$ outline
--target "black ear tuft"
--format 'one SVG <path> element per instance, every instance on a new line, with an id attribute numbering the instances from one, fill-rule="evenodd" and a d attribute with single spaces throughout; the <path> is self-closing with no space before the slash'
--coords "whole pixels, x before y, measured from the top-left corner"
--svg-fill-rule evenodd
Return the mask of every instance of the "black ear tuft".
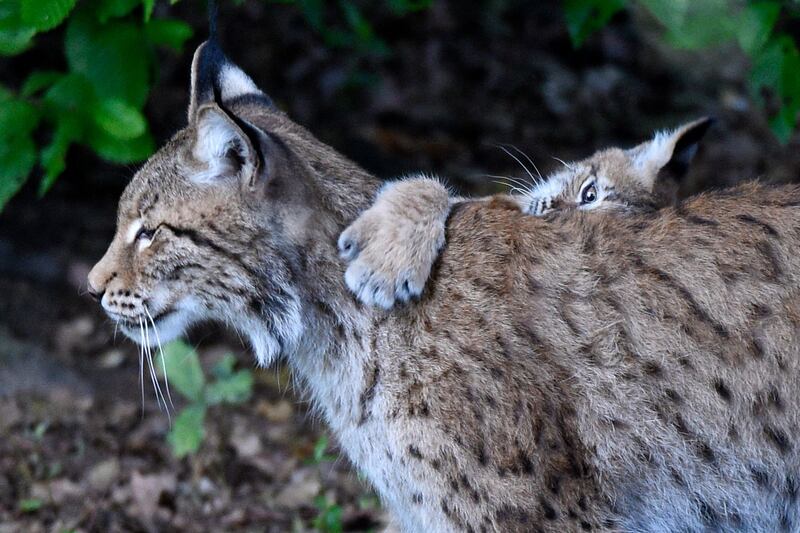
<path id="1" fill-rule="evenodd" d="M 198 47 L 194 55 L 191 71 L 191 86 L 190 103 L 188 111 L 188 118 L 191 123 L 202 105 L 214 102 L 223 108 L 225 102 L 235 98 L 247 95 L 256 96 L 268 106 L 273 105 L 268 97 L 261 91 L 247 74 L 227 58 L 221 48 L 217 34 L 216 5 L 212 0 L 209 4 L 209 15 L 210 35 L 209 39 Z"/>
<path id="2" fill-rule="evenodd" d="M 226 59 L 216 39 L 212 38 L 200 45 L 196 51 L 193 59 L 191 71 L 191 85 L 190 104 L 188 114 L 190 122 L 194 118 L 198 109 L 204 104 L 217 101 L 219 96 L 216 89 L 216 80 Z"/>
<path id="3" fill-rule="evenodd" d="M 677 133 L 677 137 L 673 151 L 672 156 L 667 164 L 662 168 L 662 172 L 676 181 L 680 181 L 688 172 L 689 166 L 698 149 L 699 143 L 705 135 L 710 127 L 715 123 L 714 117 L 704 117 L 686 125 L 679 129 Z"/>

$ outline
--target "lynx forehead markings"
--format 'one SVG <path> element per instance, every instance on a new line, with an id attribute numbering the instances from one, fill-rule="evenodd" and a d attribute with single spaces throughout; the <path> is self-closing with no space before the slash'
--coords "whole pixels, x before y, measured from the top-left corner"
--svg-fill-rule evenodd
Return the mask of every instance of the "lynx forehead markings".
<path id="1" fill-rule="evenodd" d="M 344 268 L 335 250 L 336 237 L 373 199 L 380 183 L 260 99 L 241 94 L 232 100 L 202 84 L 219 76 L 194 73 L 190 123 L 148 161 L 131 181 L 119 203 L 119 228 L 106 254 L 90 273 L 90 290 L 117 298 L 129 293 L 146 304 L 166 341 L 205 319 L 227 323 L 248 336 L 263 363 L 284 357 L 353 462 L 365 473 L 405 531 L 546 532 L 582 531 L 800 531 L 800 445 L 800 395 L 795 382 L 800 369 L 800 234 L 800 189 L 752 186 L 700 196 L 676 208 L 619 215 L 572 210 L 550 220 L 520 214 L 517 202 L 501 198 L 460 204 L 449 217 L 447 242 L 435 269 L 434 283 L 417 304 L 395 313 L 376 312 L 354 300 L 342 283 Z M 200 187 L 193 179 L 193 151 L 203 126 L 226 128 L 211 138 L 226 144 L 201 155 L 226 171 Z M 160 196 L 147 216 L 147 228 L 161 227 L 150 253 L 130 254 L 129 222 L 142 218 L 138 202 L 156 189 Z M 143 303 L 120 314 L 108 308 L 114 320 L 141 318 Z M 225 63 L 204 64 L 201 47 L 194 68 L 224 70 Z M 222 112 L 233 120 L 206 122 Z M 238 117 L 260 131 L 242 130 Z"/>

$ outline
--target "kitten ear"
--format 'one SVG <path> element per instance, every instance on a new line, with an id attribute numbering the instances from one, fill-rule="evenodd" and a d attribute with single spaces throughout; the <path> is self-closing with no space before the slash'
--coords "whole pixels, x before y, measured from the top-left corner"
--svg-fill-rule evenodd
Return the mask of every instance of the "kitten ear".
<path id="1" fill-rule="evenodd" d="M 189 122 L 193 122 L 201 106 L 208 103 L 213 102 L 223 105 L 232 99 L 246 95 L 256 95 L 271 104 L 268 98 L 245 72 L 229 60 L 224 54 L 215 38 L 211 38 L 199 46 L 195 52 L 192 63 L 191 72 L 191 80 L 190 103 L 188 110 L 188 116 Z"/>
<path id="2" fill-rule="evenodd" d="M 194 114 L 195 140 L 192 150 L 193 159 L 203 164 L 204 170 L 192 174 L 191 179 L 199 183 L 213 183 L 225 178 L 234 177 L 249 185 L 253 185 L 261 166 L 261 155 L 244 129 L 245 125 L 241 126 L 214 102 L 200 105 Z"/>
<path id="3" fill-rule="evenodd" d="M 696 153 L 700 141 L 714 121 L 710 117 L 706 117 L 687 123 L 672 131 L 658 132 L 653 139 L 628 150 L 634 169 L 648 190 L 652 190 L 660 174 L 667 174 L 676 181 L 680 181 L 687 172 L 692 159 Z"/>

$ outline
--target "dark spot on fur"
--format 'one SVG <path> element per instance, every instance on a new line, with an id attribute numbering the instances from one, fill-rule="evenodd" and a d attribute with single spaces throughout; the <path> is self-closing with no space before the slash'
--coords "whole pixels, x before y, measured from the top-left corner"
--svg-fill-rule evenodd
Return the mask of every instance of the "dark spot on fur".
<path id="1" fill-rule="evenodd" d="M 662 377 L 662 369 L 661 365 L 657 362 L 653 361 L 648 361 L 644 363 L 644 372 L 648 375 L 655 377 Z"/>
<path id="2" fill-rule="evenodd" d="M 540 498 L 540 503 L 542 511 L 544 518 L 551 521 L 557 519 L 557 514 L 555 510 L 550 503 L 545 500 L 544 498 Z"/>
<path id="3" fill-rule="evenodd" d="M 414 445 L 409 445 L 408 447 L 408 451 L 411 456 L 418 460 L 422 459 L 422 455 L 419 449 Z"/>
<path id="4" fill-rule="evenodd" d="M 713 227 L 719 226 L 719 223 L 717 221 L 705 218 L 695 215 L 689 215 L 684 218 L 691 223 L 697 225 Z"/>
<path id="5" fill-rule="evenodd" d="M 678 404 L 681 403 L 682 399 L 680 395 L 673 389 L 669 388 L 665 389 L 665 393 L 668 399 L 674 403 Z"/>
<path id="6" fill-rule="evenodd" d="M 751 475 L 756 484 L 763 489 L 769 488 L 769 477 L 767 473 L 763 470 L 751 467 Z"/>
<path id="7" fill-rule="evenodd" d="M 791 444 L 785 433 L 780 430 L 769 425 L 765 425 L 763 429 L 768 440 L 781 454 L 785 454 L 791 450 Z"/>
<path id="8" fill-rule="evenodd" d="M 758 226 L 771 236 L 776 237 L 779 235 L 776 229 L 771 225 L 756 218 L 751 215 L 746 214 L 736 215 L 737 219 L 745 223 L 753 225 Z"/>
<path id="9" fill-rule="evenodd" d="M 719 517 L 716 511 L 706 502 L 701 500 L 698 504 L 698 509 L 700 516 L 702 520 L 707 526 L 716 528 L 719 524 Z"/>
<path id="10" fill-rule="evenodd" d="M 376 362 L 372 373 L 368 380 L 365 388 L 362 392 L 359 400 L 361 411 L 361 416 L 359 421 L 359 425 L 364 424 L 369 418 L 371 414 L 371 403 L 373 400 L 375 395 L 375 391 L 380 379 L 380 368 Z"/>
<path id="11" fill-rule="evenodd" d="M 714 383 L 714 388 L 721 398 L 727 402 L 731 402 L 731 393 L 727 386 L 721 379 L 717 379 Z"/>

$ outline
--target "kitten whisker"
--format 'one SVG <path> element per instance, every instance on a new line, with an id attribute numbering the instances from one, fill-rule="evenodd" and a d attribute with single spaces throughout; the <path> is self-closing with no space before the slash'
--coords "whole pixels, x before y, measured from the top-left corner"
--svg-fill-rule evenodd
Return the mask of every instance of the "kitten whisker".
<path id="1" fill-rule="evenodd" d="M 535 183 L 536 179 L 532 173 L 524 163 L 516 156 L 509 150 L 502 145 L 496 145 L 501 149 L 508 155 L 514 159 L 525 171 L 531 179 L 531 181 Z"/>

